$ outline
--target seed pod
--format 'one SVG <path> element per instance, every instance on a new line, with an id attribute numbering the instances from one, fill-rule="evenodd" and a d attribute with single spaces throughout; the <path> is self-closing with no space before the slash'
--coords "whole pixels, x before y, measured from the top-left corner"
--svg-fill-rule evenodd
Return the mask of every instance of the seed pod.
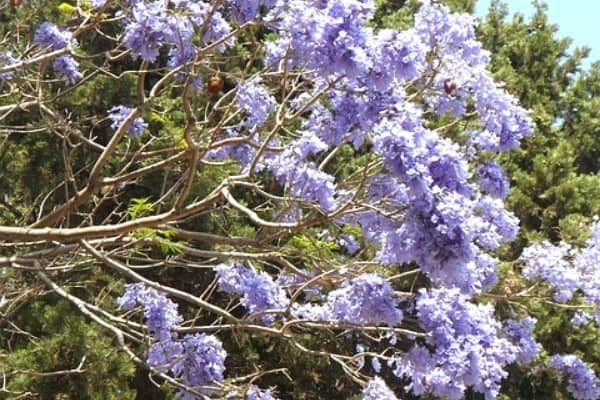
<path id="1" fill-rule="evenodd" d="M 224 84 L 224 80 L 218 75 L 214 75 L 209 79 L 208 84 L 208 90 L 210 94 L 215 95 L 219 93 L 223 90 Z"/>
<path id="2" fill-rule="evenodd" d="M 457 88 L 456 82 L 455 82 L 451 79 L 449 78 L 444 80 L 443 84 L 445 92 L 449 95 L 453 95 L 455 92 Z"/>
<path id="3" fill-rule="evenodd" d="M 18 6 L 22 3 L 22 0 L 9 0 L 9 4 L 13 7 L 17 7 Z"/>

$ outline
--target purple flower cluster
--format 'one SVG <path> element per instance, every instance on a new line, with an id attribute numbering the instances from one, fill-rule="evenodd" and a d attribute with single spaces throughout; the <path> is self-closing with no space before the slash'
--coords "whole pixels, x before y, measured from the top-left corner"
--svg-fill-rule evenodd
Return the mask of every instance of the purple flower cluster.
<path id="1" fill-rule="evenodd" d="M 173 336 L 173 330 L 180 325 L 183 319 L 179 314 L 177 310 L 177 304 L 170 300 L 163 294 L 140 283 L 126 285 L 126 289 L 124 295 L 119 298 L 118 302 L 121 308 L 128 311 L 132 310 L 138 305 L 142 305 L 144 310 L 144 319 L 150 331 L 158 341 L 169 341 Z"/>
<path id="2" fill-rule="evenodd" d="M 334 209 L 336 205 L 335 198 L 335 190 L 334 177 L 316 168 L 316 166 L 310 163 L 295 165 L 291 164 L 284 168 L 290 172 L 282 177 L 280 173 L 283 168 L 277 170 L 278 179 L 284 186 L 288 187 L 292 195 L 303 200 L 316 202 L 325 210 L 330 211 Z"/>
<path id="3" fill-rule="evenodd" d="M 236 144 L 220 146 L 208 152 L 205 157 L 208 159 L 217 160 L 223 160 L 229 158 L 237 161 L 242 167 L 243 171 L 247 171 L 256 154 L 256 149 L 250 145 L 245 143 L 238 143 Z M 219 137 L 219 140 L 226 140 L 232 138 L 240 138 L 242 137 L 240 133 L 242 127 L 238 127 L 226 130 L 225 134 Z M 264 166 L 262 164 L 258 164 L 256 170 Z"/>
<path id="4" fill-rule="evenodd" d="M 596 323 L 600 325 L 600 223 L 596 222 L 591 228 L 591 236 L 583 249 L 573 249 L 568 244 L 562 243 L 556 245 L 546 242 L 538 243 L 523 250 L 522 259 L 527 266 L 523 271 L 523 276 L 528 279 L 542 279 L 548 282 L 554 291 L 554 299 L 559 302 L 569 302 L 576 293 L 580 292 L 588 303 L 594 306 Z"/>
<path id="5" fill-rule="evenodd" d="M 244 124 L 250 128 L 254 128 L 263 124 L 267 119 L 270 113 L 274 111 L 276 102 L 266 89 L 261 83 L 259 78 L 254 78 L 249 81 L 239 85 L 237 89 L 236 98 L 241 109 L 246 110 L 247 117 Z"/>
<path id="6" fill-rule="evenodd" d="M 166 12 L 166 6 L 164 1 L 156 1 L 147 3 L 143 1 L 138 1 L 132 8 L 131 22 L 125 28 L 123 34 L 123 42 L 125 46 L 131 50 L 134 57 L 139 57 L 146 61 L 153 62 L 158 57 L 160 48 L 166 43 L 173 33 L 169 18 Z"/>
<path id="7" fill-rule="evenodd" d="M 323 209 L 330 211 L 336 207 L 334 177 L 322 171 L 313 163 L 305 160 L 310 156 L 319 153 L 327 148 L 326 144 L 317 136 L 309 132 L 303 132 L 302 136 L 293 142 L 280 154 L 268 160 L 268 169 L 272 172 L 279 183 L 290 191 L 292 195 L 300 199 L 318 203 Z"/>
<path id="8" fill-rule="evenodd" d="M 600 381 L 592 369 L 585 364 L 580 358 L 574 355 L 553 355 L 549 361 L 549 366 L 556 371 L 562 376 L 567 378 L 568 382 L 567 390 L 578 400 L 598 400 L 600 397 Z"/>
<path id="9" fill-rule="evenodd" d="M 398 400 L 393 391 L 389 389 L 383 380 L 378 377 L 376 377 L 370 381 L 369 380 L 368 386 L 363 390 L 362 395 L 363 395 L 362 400 Z"/>
<path id="10" fill-rule="evenodd" d="M 510 186 L 508 180 L 502 167 L 497 162 L 490 162 L 483 165 L 478 168 L 479 180 L 479 185 L 482 191 L 499 198 L 504 199 L 508 194 Z"/>
<path id="11" fill-rule="evenodd" d="M 13 56 L 12 52 L 8 51 L 4 51 L 6 52 L 0 52 L 0 68 L 2 67 L 9 66 L 15 64 L 19 62 L 19 60 Z M 13 76 L 13 71 L 9 71 L 9 72 L 0 73 L 0 81 L 5 80 L 11 79 Z"/>
<path id="12" fill-rule="evenodd" d="M 597 325 L 600 326 L 600 222 L 596 221 L 591 228 L 591 235 L 584 248 L 579 251 L 572 262 L 581 276 L 580 289 L 588 303 L 592 304 L 595 308 L 595 320 Z"/>
<path id="13" fill-rule="evenodd" d="M 383 324 L 391 326 L 397 326 L 402 322 L 403 314 L 398 307 L 399 299 L 397 299 L 391 286 L 386 280 L 377 274 L 364 274 L 345 283 L 343 287 L 329 292 L 325 304 L 294 304 L 291 310 L 293 315 L 302 319 L 321 321 L 339 321 L 356 325 L 376 325 Z"/>
<path id="14" fill-rule="evenodd" d="M 369 274 L 365 274 L 353 279 L 343 287 L 329 293 L 327 303 L 332 319 L 346 322 L 357 325 L 385 324 L 391 326 L 396 326 L 400 324 L 403 316 L 401 310 L 397 308 L 399 300 L 394 295 L 394 291 L 390 284 L 383 278 L 376 274 L 373 273 Z"/>
<path id="15" fill-rule="evenodd" d="M 381 248 L 379 259 L 385 264 L 404 263 L 416 261 L 435 283 L 449 286 L 456 286 L 468 293 L 484 289 L 494 282 L 494 262 L 483 250 L 495 250 L 501 242 L 514 239 L 518 225 L 516 218 L 504 210 L 503 204 L 479 195 L 470 181 L 471 175 L 462 149 L 451 141 L 440 137 L 437 133 L 414 125 L 419 116 L 408 118 L 404 115 L 397 119 L 386 119 L 375 127 L 375 151 L 381 155 L 389 173 L 405 185 L 403 220 L 401 224 L 393 224 L 388 228 L 382 225 L 379 217 L 371 219 L 364 215 L 359 220 L 366 237 L 374 236 L 368 232 L 380 232 Z M 375 229 L 368 227 L 370 223 L 378 224 Z M 376 186 L 377 192 L 381 191 L 381 186 Z"/>
<path id="16" fill-rule="evenodd" d="M 48 22 L 44 22 L 39 26 L 34 35 L 33 43 L 41 47 L 48 47 L 52 50 L 58 50 L 67 47 L 72 39 L 70 32 L 61 30 L 55 25 Z"/>
<path id="17" fill-rule="evenodd" d="M 367 31 L 362 27 L 374 10 L 373 1 L 347 0 L 319 1 L 294 0 L 290 1 L 281 1 L 270 16 L 272 28 L 280 32 L 280 38 L 275 42 L 269 43 L 267 49 L 266 64 L 275 65 L 288 53 L 287 59 L 290 66 L 316 69 L 322 75 L 332 74 L 354 76 L 365 73 L 371 61 L 366 51 L 367 43 Z"/>
<path id="18" fill-rule="evenodd" d="M 508 183 L 498 164 L 488 163 L 473 174 L 467 161 L 482 149 L 497 151 L 507 150 L 531 133 L 531 122 L 527 113 L 495 83 L 485 69 L 490 57 L 475 38 L 473 18 L 452 13 L 445 7 L 424 1 L 416 17 L 416 28 L 403 31 L 383 30 L 375 32 L 365 25 L 375 8 L 373 1 L 339 0 L 324 2 L 294 0 L 278 1 L 226 2 L 225 12 L 238 22 L 251 20 L 264 10 L 266 27 L 280 34 L 266 45 L 266 68 L 294 70 L 306 71 L 307 90 L 290 99 L 291 109 L 304 111 L 305 117 L 291 139 L 279 144 L 285 151 L 275 154 L 265 151 L 256 165 L 271 172 L 289 195 L 304 201 L 294 215 L 302 216 L 302 208 L 315 203 L 329 213 L 354 194 L 343 190 L 334 177 L 319 168 L 314 159 L 333 147 L 348 143 L 358 150 L 366 143 L 372 144 L 375 154 L 382 158 L 385 168 L 365 186 L 365 193 L 370 207 L 339 218 L 340 223 L 360 224 L 365 238 L 380 248 L 378 259 L 386 265 L 416 262 L 436 285 L 458 287 L 465 293 L 479 292 L 495 284 L 496 260 L 488 253 L 515 237 L 518 224 L 515 217 L 506 211 L 501 200 L 508 192 Z M 459 116 L 471 102 L 480 116 L 481 136 L 490 139 L 485 143 L 472 139 L 468 145 L 461 145 L 426 127 L 423 112 L 453 110 Z M 254 78 L 238 86 L 236 101 L 247 117 L 238 128 L 253 128 L 265 122 L 278 105 L 265 84 Z M 439 69 L 433 88 L 423 88 L 427 102 L 419 105 L 409 98 L 401 85 L 410 80 L 418 87 L 432 71 L 426 56 L 433 52 Z M 243 144 L 215 150 L 240 161 L 245 170 L 257 152 L 250 146 Z M 317 102 L 311 97 L 329 85 L 333 86 Z M 253 139 L 258 143 L 263 140 L 257 131 Z M 479 177 L 479 185 L 475 184 L 474 177 Z"/>
<path id="19" fill-rule="evenodd" d="M 410 379 L 410 384 L 405 388 L 417 396 L 428 393 L 441 397 L 447 397 L 452 400 L 463 398 L 465 390 L 470 387 L 475 391 L 485 395 L 486 400 L 495 399 L 499 391 L 501 380 L 507 376 L 504 368 L 515 360 L 516 347 L 499 335 L 501 328 L 499 323 L 494 319 L 492 306 L 486 305 L 476 305 L 468 301 L 468 297 L 462 294 L 456 289 L 431 289 L 421 291 L 416 303 L 416 307 L 419 324 L 429 335 L 426 340 L 428 347 L 417 344 L 402 357 L 395 361 L 395 372 L 396 376 Z"/>
<path id="20" fill-rule="evenodd" d="M 343 247 L 347 254 L 351 256 L 354 255 L 360 250 L 361 246 L 360 244 L 354 235 L 353 235 L 345 234 L 347 235 L 342 235 L 342 236 L 339 240 L 339 244 Z"/>
<path id="21" fill-rule="evenodd" d="M 214 269 L 217 274 L 220 289 L 227 293 L 242 296 L 241 303 L 248 311 L 250 315 L 269 311 L 273 312 L 285 310 L 289 304 L 289 300 L 285 292 L 273 279 L 270 275 L 264 272 L 257 272 L 250 268 L 245 267 L 239 264 L 222 264 L 215 267 Z M 262 321 L 268 324 L 272 324 L 276 318 L 273 314 L 266 314 L 262 316 Z"/>
<path id="22" fill-rule="evenodd" d="M 273 394 L 271 389 L 263 390 L 259 388 L 259 387 L 255 385 L 251 385 L 249 389 L 246 393 L 246 400 L 278 400 Z"/>
<path id="23" fill-rule="evenodd" d="M 223 380 L 225 368 L 224 361 L 227 355 L 220 342 L 215 336 L 203 334 L 187 334 L 181 340 L 177 338 L 175 330 L 184 320 L 178 312 L 176 303 L 168 299 L 165 294 L 139 283 L 126 285 L 124 295 L 118 299 L 120 308 L 130 311 L 140 304 L 144 311 L 144 319 L 153 337 L 153 342 L 147 351 L 147 364 L 164 372 L 170 371 L 176 377 L 180 377 L 184 384 L 203 393 L 211 392 L 205 386 Z M 181 398 L 191 400 L 196 397 L 186 391 L 179 392 Z"/>
<path id="24" fill-rule="evenodd" d="M 219 382 L 223 380 L 225 369 L 224 361 L 227 355 L 220 341 L 214 336 L 201 333 L 199 334 L 191 334 L 184 336 L 182 344 L 183 346 L 183 356 L 173 365 L 172 370 L 176 376 L 181 376 L 184 382 L 189 386 L 200 388 L 200 391 L 205 393 L 210 392 L 202 387 L 213 382 Z M 183 391 L 180 396 L 186 400 L 192 400 L 197 398 L 190 393 Z"/>
<path id="25" fill-rule="evenodd" d="M 541 349 L 541 345 L 537 342 L 533 336 L 533 330 L 537 319 L 530 317 L 524 317 L 521 321 L 511 320 L 504 321 L 503 331 L 509 339 L 518 349 L 516 361 L 520 363 L 529 363 L 537 357 Z"/>
<path id="26" fill-rule="evenodd" d="M 464 14 L 453 14 L 446 6 L 435 6 L 425 3 L 415 17 L 415 25 L 419 35 L 428 48 L 435 48 L 440 62 L 436 67 L 436 75 L 435 90 L 428 94 L 428 102 L 440 114 L 448 112 L 457 117 L 464 114 L 468 100 L 472 99 L 476 110 L 481 120 L 483 129 L 471 132 L 472 143 L 483 149 L 494 151 L 502 151 L 516 147 L 522 138 L 530 135 L 533 130 L 533 125 L 528 113 L 517 105 L 516 99 L 499 87 L 485 69 L 490 59 L 489 53 L 483 50 L 475 36 L 474 17 Z"/>
<path id="27" fill-rule="evenodd" d="M 548 242 L 543 242 L 529 247 L 524 250 L 522 254 L 521 259 L 526 263 L 526 267 L 523 271 L 523 276 L 527 279 L 531 280 L 538 278 L 548 281 L 555 290 L 554 299 L 560 302 L 565 302 L 569 301 L 580 287 L 583 278 L 578 270 L 566 259 L 571 254 L 572 249 L 569 245 L 562 243 L 558 245 L 554 245 Z"/>
<path id="28" fill-rule="evenodd" d="M 239 24 L 242 24 L 253 20 L 259 17 L 261 7 L 268 8 L 272 7 L 276 2 L 276 0 L 229 0 L 225 3 L 231 18 Z"/>
<path id="29" fill-rule="evenodd" d="M 111 128 L 116 129 L 124 122 L 134 109 L 123 105 L 119 105 L 112 108 L 108 111 L 108 118 L 112 121 Z M 129 123 L 128 130 L 129 135 L 136 138 L 142 135 L 144 130 L 148 125 L 141 117 L 137 117 Z"/>
<path id="30" fill-rule="evenodd" d="M 38 45 L 45 48 L 50 48 L 50 50 L 59 50 L 64 48 L 71 44 L 76 44 L 72 37 L 70 32 L 61 30 L 55 25 L 48 22 L 43 22 L 37 30 L 34 36 L 33 42 Z M 71 55 L 64 55 L 55 59 L 52 64 L 54 71 L 68 84 L 73 84 L 83 76 L 79 71 L 79 64 Z"/>
<path id="31" fill-rule="evenodd" d="M 77 82 L 83 76 L 81 72 L 79 72 L 79 64 L 73 57 L 69 56 L 60 56 L 53 61 L 52 65 L 54 70 L 66 83 L 71 85 Z"/>
<path id="32" fill-rule="evenodd" d="M 169 47 L 169 55 L 168 66 L 172 68 L 193 60 L 198 50 L 194 42 L 196 28 L 205 27 L 202 31 L 202 44 L 208 44 L 223 39 L 232 30 L 219 11 L 213 11 L 210 2 L 201 1 L 175 0 L 168 1 L 158 0 L 149 2 L 138 1 L 133 4 L 129 21 L 123 31 L 123 42 L 126 47 L 131 50 L 133 56 L 149 62 L 155 62 L 162 47 Z M 227 39 L 217 47 L 222 50 L 228 45 L 234 44 L 232 39 Z"/>

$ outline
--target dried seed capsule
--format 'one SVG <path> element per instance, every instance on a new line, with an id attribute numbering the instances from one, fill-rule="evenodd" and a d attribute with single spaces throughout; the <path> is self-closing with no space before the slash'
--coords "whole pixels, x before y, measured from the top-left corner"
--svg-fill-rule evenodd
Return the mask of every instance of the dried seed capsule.
<path id="1" fill-rule="evenodd" d="M 448 78 L 449 79 L 445 79 L 443 84 L 445 92 L 449 95 L 453 95 L 455 92 L 457 88 L 456 81 L 455 83 L 452 79 Z"/>
<path id="2" fill-rule="evenodd" d="M 214 75 L 209 79 L 208 84 L 208 89 L 209 93 L 215 95 L 219 93 L 223 90 L 224 84 L 224 80 L 218 75 Z"/>

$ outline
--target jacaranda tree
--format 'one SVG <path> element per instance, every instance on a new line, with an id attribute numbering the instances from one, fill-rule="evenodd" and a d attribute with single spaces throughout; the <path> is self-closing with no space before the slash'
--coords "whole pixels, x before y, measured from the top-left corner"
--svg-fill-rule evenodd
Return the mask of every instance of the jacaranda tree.
<path id="1" fill-rule="evenodd" d="M 60 14 L 20 15 L 3 35 L 0 74 L 3 148 L 30 140 L 44 169 L 27 183 L 33 190 L 3 193 L 3 219 L 16 222 L 0 226 L 3 308 L 14 309 L 25 292 L 52 297 L 60 309 L 71 305 L 84 319 L 63 319 L 86 330 L 91 323 L 114 339 L 106 361 L 122 367 L 119 354 L 146 368 L 151 382 L 168 387 L 180 398 L 276 399 L 299 398 L 346 398 L 349 393 L 367 400 L 425 397 L 498 399 L 510 366 L 516 363 L 535 373 L 547 370 L 576 399 L 600 399 L 600 383 L 591 367 L 577 355 L 546 352 L 531 334 L 537 321 L 528 314 L 528 305 L 538 302 L 577 310 L 573 323 L 600 319 L 600 224 L 593 225 L 590 239 L 579 248 L 541 242 L 524 250 L 519 278 L 529 284 L 516 290 L 509 277 L 498 273 L 497 249 L 517 236 L 519 221 L 503 206 L 510 187 L 496 156 L 517 147 L 535 128 L 529 113 L 487 71 L 490 55 L 475 38 L 473 17 L 425 0 L 419 5 L 411 29 L 373 29 L 374 2 L 366 0 L 206 0 L 96 0 L 57 6 Z M 31 393 L 19 379 L 20 370 L 4 370 L 2 393 L 15 397 Z M 302 372 L 293 365 L 326 365 L 327 376 L 314 376 L 319 385 L 298 385 Z M 86 359 L 77 365 L 36 373 L 60 377 L 84 371 Z M 28 161 L 16 156 L 6 166 L 17 169 Z M 0 181 L 9 187 L 11 176 L 7 168 Z"/>

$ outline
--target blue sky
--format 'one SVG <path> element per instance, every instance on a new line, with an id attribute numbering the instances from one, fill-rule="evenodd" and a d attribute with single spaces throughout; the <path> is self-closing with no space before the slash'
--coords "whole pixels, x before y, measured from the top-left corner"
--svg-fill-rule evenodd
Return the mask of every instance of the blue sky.
<path id="1" fill-rule="evenodd" d="M 561 36 L 570 36 L 573 40 L 573 45 L 578 46 L 588 46 L 592 50 L 589 57 L 586 61 L 586 67 L 593 61 L 600 60 L 600 0 L 544 0 L 549 7 L 548 11 L 549 19 L 553 23 L 558 24 L 560 28 L 559 32 Z M 526 16 L 530 16 L 533 12 L 534 8 L 530 0 L 503 0 L 503 2 L 509 5 L 509 8 L 512 13 L 518 12 L 522 13 Z M 479 16 L 485 15 L 491 1 L 489 0 L 478 0 L 476 14 Z"/>

